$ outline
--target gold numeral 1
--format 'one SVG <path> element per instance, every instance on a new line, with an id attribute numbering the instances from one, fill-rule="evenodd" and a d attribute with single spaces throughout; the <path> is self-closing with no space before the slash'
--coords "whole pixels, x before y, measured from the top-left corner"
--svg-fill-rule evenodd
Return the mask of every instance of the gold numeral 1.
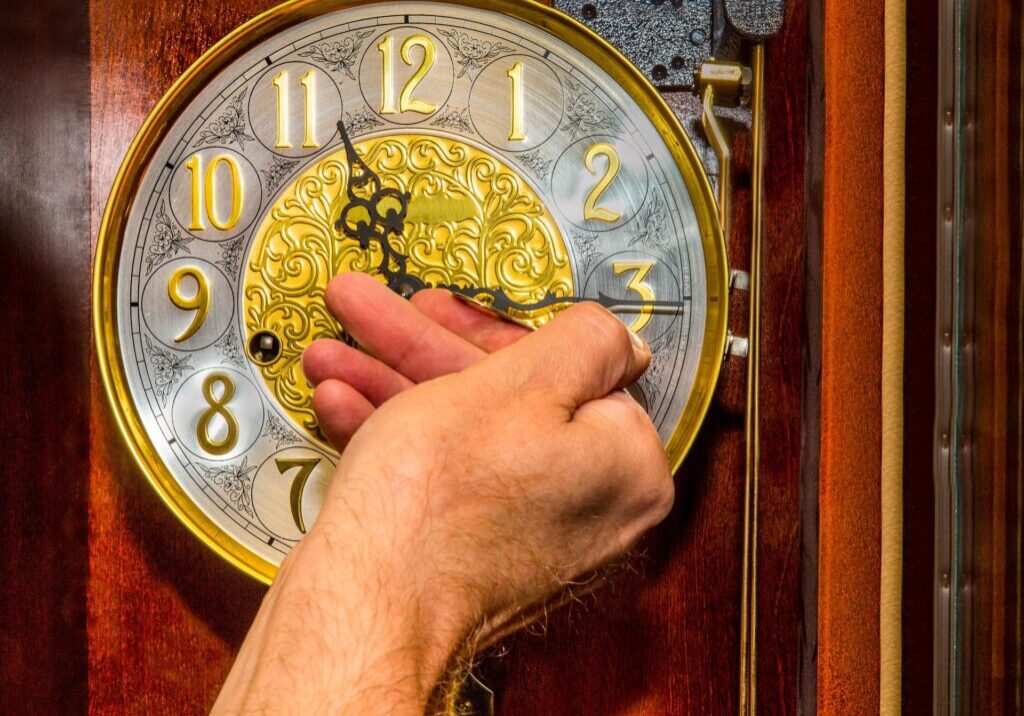
<path id="1" fill-rule="evenodd" d="M 524 123 L 524 88 L 523 84 L 524 68 L 521 61 L 517 61 L 506 73 L 511 82 L 511 128 L 508 140 L 513 141 L 524 141 L 526 138 L 523 127 Z"/>
<path id="2" fill-rule="evenodd" d="M 607 143 L 597 143 L 589 148 L 585 155 L 585 166 L 592 175 L 598 173 L 594 162 L 598 156 L 604 156 L 607 160 L 607 167 L 601 179 L 588 195 L 584 207 L 584 220 L 596 220 L 609 223 L 615 222 L 621 218 L 621 214 L 597 205 L 601 197 L 618 174 L 621 164 L 619 155 L 615 147 Z"/>
<path id="3" fill-rule="evenodd" d="M 243 189 L 240 169 L 235 158 L 225 154 L 215 156 L 203 173 L 200 154 L 194 154 L 186 164 L 191 176 L 191 197 L 192 205 L 190 231 L 204 231 L 206 227 L 203 221 L 204 214 L 214 228 L 223 231 L 229 230 L 237 224 L 241 216 L 243 205 Z M 231 212 L 227 220 L 222 221 L 217 217 L 215 201 L 217 182 L 217 168 L 222 164 L 226 165 L 230 173 L 232 198 Z"/>
<path id="4" fill-rule="evenodd" d="M 236 418 L 227 407 L 236 390 L 234 383 L 226 373 L 215 372 L 210 374 L 204 381 L 202 385 L 202 394 L 209 407 L 201 415 L 197 425 L 197 439 L 202 449 L 212 455 L 223 455 L 231 451 L 237 443 L 239 430 Z M 227 423 L 227 433 L 223 439 L 217 440 L 211 437 L 209 433 L 211 420 L 218 415 Z M 219 384 L 221 391 L 220 396 L 214 396 L 213 392 L 214 386 Z"/>
<path id="5" fill-rule="evenodd" d="M 611 265 L 616 276 L 632 271 L 633 273 L 627 284 L 627 288 L 639 296 L 640 300 L 652 302 L 656 300 L 654 289 L 645 280 L 655 265 L 655 261 L 651 260 L 631 261 L 616 262 Z M 649 308 L 643 308 L 640 315 L 629 327 L 632 332 L 637 333 L 647 326 L 653 315 Z"/>
<path id="6" fill-rule="evenodd" d="M 184 342 L 191 337 L 201 328 L 208 314 L 210 306 L 210 298 L 209 285 L 205 274 L 198 268 L 191 266 L 183 266 L 175 270 L 170 277 L 168 285 L 168 295 L 171 302 L 174 306 L 182 310 L 196 312 L 189 326 L 175 339 L 176 343 Z M 196 282 L 195 294 L 186 297 L 181 290 L 183 279 L 190 278 Z"/>
<path id="7" fill-rule="evenodd" d="M 290 492 L 290 503 L 293 519 L 300 532 L 306 533 L 302 512 L 302 499 L 305 486 L 316 467 L 321 463 L 321 458 L 307 458 L 303 459 L 277 459 L 276 464 L 281 475 L 283 475 L 290 470 L 297 469 L 298 471 L 293 480 Z"/>
<path id="8" fill-rule="evenodd" d="M 394 39 L 392 35 L 386 35 L 378 46 L 382 56 L 383 67 L 382 78 L 382 97 L 381 114 L 394 114 L 409 111 L 425 114 L 433 113 L 438 106 L 411 97 L 413 93 L 435 63 L 436 57 L 436 48 L 432 40 L 424 35 L 412 35 L 402 43 L 400 52 L 403 62 L 410 67 L 414 63 L 411 54 L 412 47 L 420 47 L 423 51 L 423 57 L 419 67 L 405 84 L 399 96 L 397 108 L 395 100 L 395 82 Z"/>
<path id="9" fill-rule="evenodd" d="M 272 79 L 277 92 L 277 140 L 275 144 L 275 148 L 287 149 L 293 146 L 290 140 L 290 136 L 288 116 L 289 100 L 289 91 L 288 87 L 289 75 L 288 70 L 282 70 Z M 320 148 L 315 136 L 315 70 L 311 69 L 300 78 L 300 83 L 303 87 L 305 104 L 304 109 L 305 120 L 303 148 Z"/>

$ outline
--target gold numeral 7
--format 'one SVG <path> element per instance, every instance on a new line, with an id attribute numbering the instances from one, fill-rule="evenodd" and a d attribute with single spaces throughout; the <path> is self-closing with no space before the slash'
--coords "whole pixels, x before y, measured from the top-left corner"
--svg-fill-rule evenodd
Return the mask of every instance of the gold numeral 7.
<path id="1" fill-rule="evenodd" d="M 291 470 L 298 470 L 293 480 L 290 492 L 290 505 L 293 519 L 300 532 L 306 533 L 302 512 L 302 499 L 305 486 L 316 467 L 321 463 L 321 458 L 304 458 L 300 459 L 276 459 L 276 464 L 281 475 Z"/>

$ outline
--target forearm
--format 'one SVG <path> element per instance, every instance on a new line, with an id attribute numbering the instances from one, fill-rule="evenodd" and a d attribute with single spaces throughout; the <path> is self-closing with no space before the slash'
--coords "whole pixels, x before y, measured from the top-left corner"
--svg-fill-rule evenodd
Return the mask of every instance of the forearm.
<path id="1" fill-rule="evenodd" d="M 254 713 L 423 714 L 430 692 L 461 637 L 459 621 L 438 613 L 438 600 L 429 599 L 418 583 L 407 552 L 393 537 L 374 534 L 355 522 L 322 520 L 292 552 L 268 594 L 214 708 L 214 713 Z"/>

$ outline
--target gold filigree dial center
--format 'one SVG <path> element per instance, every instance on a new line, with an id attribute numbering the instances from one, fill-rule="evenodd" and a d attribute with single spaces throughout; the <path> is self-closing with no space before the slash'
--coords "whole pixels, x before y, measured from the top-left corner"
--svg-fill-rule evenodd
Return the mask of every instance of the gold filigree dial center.
<path id="1" fill-rule="evenodd" d="M 557 295 L 573 295 L 574 281 L 567 249 L 552 216 L 533 188 L 506 164 L 478 148 L 453 139 L 416 134 L 404 134 L 368 139 L 356 144 L 356 151 L 386 186 L 411 194 L 403 235 L 391 239 L 392 246 L 408 258 L 408 271 L 428 284 L 503 288 L 510 298 L 521 303 L 537 302 L 549 291 Z M 282 341 L 278 359 L 257 368 L 271 392 L 294 421 L 316 439 L 323 440 L 310 405 L 311 391 L 300 365 L 302 350 L 317 338 L 338 337 L 342 328 L 328 312 L 323 298 L 328 280 L 342 272 L 357 271 L 374 275 L 382 256 L 376 243 L 365 249 L 333 227 L 347 200 L 348 165 L 343 148 L 312 164 L 276 199 L 259 228 L 246 265 L 242 297 L 247 338 L 269 331 Z M 538 324 L 550 318 L 550 310 L 533 317 Z"/>

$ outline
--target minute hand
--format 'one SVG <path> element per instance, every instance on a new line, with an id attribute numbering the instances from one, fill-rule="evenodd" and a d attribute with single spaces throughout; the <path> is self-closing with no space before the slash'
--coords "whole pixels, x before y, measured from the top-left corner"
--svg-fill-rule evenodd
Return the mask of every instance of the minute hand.
<path id="1" fill-rule="evenodd" d="M 680 313 L 690 301 L 690 297 L 686 296 L 676 301 L 651 301 L 615 298 L 599 292 L 597 298 L 582 296 L 558 296 L 549 292 L 539 301 L 529 303 L 519 302 L 510 298 L 502 288 L 493 289 L 489 288 L 450 286 L 442 286 L 453 293 L 486 305 L 493 310 L 508 314 L 511 311 L 530 313 L 549 307 L 587 302 L 596 302 L 613 313 L 624 314 L 637 314 L 642 313 L 674 315 Z"/>

